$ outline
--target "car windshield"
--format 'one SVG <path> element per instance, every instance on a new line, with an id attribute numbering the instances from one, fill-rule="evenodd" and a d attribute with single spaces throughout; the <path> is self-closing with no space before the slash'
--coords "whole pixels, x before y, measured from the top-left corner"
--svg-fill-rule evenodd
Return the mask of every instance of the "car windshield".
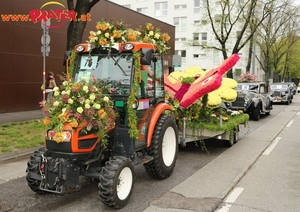
<path id="1" fill-rule="evenodd" d="M 117 95 L 129 95 L 130 91 L 131 73 L 133 69 L 133 57 L 132 53 L 113 54 L 111 53 L 110 55 L 106 54 L 94 54 L 90 56 L 88 54 L 82 55 L 79 59 L 79 63 L 77 66 L 77 70 L 75 74 L 75 81 L 80 82 L 78 81 L 84 80 L 88 81 L 92 78 L 98 80 L 101 84 L 109 93 Z"/>
<path id="2" fill-rule="evenodd" d="M 272 90 L 287 90 L 288 89 L 288 85 L 271 85 L 270 88 Z"/>
<path id="3" fill-rule="evenodd" d="M 258 85 L 248 84 L 238 84 L 237 89 L 237 90 L 250 91 L 258 91 L 258 87 L 259 87 Z"/>

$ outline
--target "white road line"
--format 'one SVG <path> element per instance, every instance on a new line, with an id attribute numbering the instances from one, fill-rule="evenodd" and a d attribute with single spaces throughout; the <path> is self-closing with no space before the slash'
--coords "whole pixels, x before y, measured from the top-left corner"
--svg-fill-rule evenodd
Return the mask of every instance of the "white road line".
<path id="1" fill-rule="evenodd" d="M 227 212 L 230 208 L 232 205 L 243 191 L 244 189 L 245 188 L 238 187 L 236 188 L 225 198 L 224 203 L 226 203 L 226 204 L 222 206 L 223 207 L 219 209 L 214 212 Z"/>
<path id="2" fill-rule="evenodd" d="M 298 117 L 300 114 L 300 112 L 295 113 L 297 114 Z"/>
<path id="3" fill-rule="evenodd" d="M 275 139 L 268 148 L 264 151 L 263 155 L 269 155 L 271 152 L 275 147 L 281 138 L 282 137 L 279 137 L 275 138 Z"/>
<path id="4" fill-rule="evenodd" d="M 288 124 L 287 123 L 286 127 L 289 127 L 293 124 L 294 120 L 292 120 L 294 119 L 290 120 Z"/>

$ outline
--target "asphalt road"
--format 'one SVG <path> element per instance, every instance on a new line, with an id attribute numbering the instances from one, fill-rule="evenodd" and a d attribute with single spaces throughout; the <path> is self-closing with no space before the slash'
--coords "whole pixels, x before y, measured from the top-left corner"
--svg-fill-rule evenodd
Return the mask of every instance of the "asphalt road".
<path id="1" fill-rule="evenodd" d="M 229 212 L 236 211 L 273 211 L 264 206 L 264 202 L 270 195 L 268 188 L 269 180 L 278 179 L 275 175 L 278 169 L 275 165 L 281 157 L 271 158 L 265 163 L 269 168 L 260 167 L 262 154 L 280 133 L 285 132 L 284 128 L 300 109 L 300 95 L 296 95 L 291 105 L 275 105 L 273 110 L 269 116 L 262 117 L 258 122 L 252 121 L 245 127 L 241 127 L 239 142 L 229 149 L 223 146 L 223 143 L 217 140 L 210 140 L 205 143 L 209 153 L 203 151 L 192 142 L 179 151 L 176 166 L 171 177 L 165 180 L 158 181 L 148 176 L 141 165 L 135 167 L 135 182 L 133 192 L 128 205 L 119 211 L 149 212 L 170 211 L 213 211 L 217 209 L 226 211 L 223 207 L 230 208 Z M 71 191 L 63 196 L 52 194 L 40 196 L 31 191 L 26 183 L 25 176 L 26 165 L 29 155 L 14 161 L 10 161 L 0 164 L 0 211 L 92 211 L 114 211 L 105 207 L 100 201 L 98 195 L 97 182 L 82 178 L 83 188 L 78 192 Z M 223 199 L 229 195 L 231 190 L 235 192 L 235 187 L 244 189 L 237 189 L 238 193 L 242 190 L 243 198 L 238 198 L 236 204 Z M 296 125 L 292 124 L 289 132 L 282 135 L 280 142 L 286 139 L 290 141 L 294 139 L 287 138 L 293 130 L 296 141 L 297 135 Z M 288 160 L 290 166 L 286 169 L 294 169 L 293 165 L 300 165 L 295 161 L 297 154 Z M 297 144 L 291 147 L 286 146 L 279 149 L 287 155 L 286 148 L 297 148 Z M 256 198 L 263 188 L 264 195 L 259 202 Z M 299 198 L 298 187 L 297 186 L 294 190 Z M 15 177 L 7 174 L 14 171 Z M 267 176 L 261 177 L 261 172 Z M 272 197 L 270 204 L 275 201 Z M 260 179 L 259 183 L 254 179 Z M 293 175 L 289 178 L 294 180 Z M 284 211 L 294 211 L 289 209 Z"/>

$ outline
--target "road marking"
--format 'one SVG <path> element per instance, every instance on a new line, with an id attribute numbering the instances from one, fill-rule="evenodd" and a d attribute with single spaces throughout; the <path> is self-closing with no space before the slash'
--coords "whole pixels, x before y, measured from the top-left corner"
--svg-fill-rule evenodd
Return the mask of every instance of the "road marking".
<path id="1" fill-rule="evenodd" d="M 238 187 L 236 188 L 225 198 L 224 203 L 226 203 L 223 207 L 214 212 L 227 212 L 230 208 L 232 205 L 243 191 L 244 189 L 245 188 Z"/>
<path id="2" fill-rule="evenodd" d="M 297 114 L 298 117 L 300 114 L 300 112 L 295 113 Z"/>
<path id="3" fill-rule="evenodd" d="M 271 152 L 275 147 L 281 138 L 282 137 L 279 137 L 275 138 L 275 139 L 268 148 L 264 151 L 263 155 L 269 155 Z"/>
<path id="4" fill-rule="evenodd" d="M 294 119 L 290 120 L 288 124 L 287 123 L 286 127 L 289 127 L 293 124 L 294 120 L 292 120 Z"/>

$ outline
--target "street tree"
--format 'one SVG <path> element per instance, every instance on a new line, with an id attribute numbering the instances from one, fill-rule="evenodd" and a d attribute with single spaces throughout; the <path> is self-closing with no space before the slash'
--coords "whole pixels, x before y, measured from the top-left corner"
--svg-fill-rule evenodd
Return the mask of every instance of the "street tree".
<path id="1" fill-rule="evenodd" d="M 297 22 L 296 16 L 298 9 L 292 5 L 291 1 L 288 0 L 280 3 L 283 3 L 279 9 L 276 5 L 279 3 L 275 1 L 271 7 L 278 9 L 273 11 L 261 24 L 261 25 L 256 32 L 256 40 L 255 44 L 259 47 L 260 54 L 256 54 L 255 56 L 261 67 L 265 73 L 266 81 L 269 81 L 269 78 L 273 78 L 273 72 L 279 72 L 279 74 L 285 76 L 285 74 L 292 71 L 287 70 L 293 67 L 294 60 L 292 55 L 293 48 L 295 43 L 298 39 L 296 35 L 297 31 L 299 31 L 298 20 Z"/>
<path id="2" fill-rule="evenodd" d="M 239 53 L 241 49 L 245 47 L 253 37 L 257 29 L 261 24 L 272 12 L 270 5 L 276 0 L 268 0 L 264 1 L 260 0 L 231 1 L 227 0 L 222 0 L 214 2 L 208 0 L 204 0 L 204 16 L 200 19 L 201 24 L 208 25 L 207 29 L 212 31 L 213 36 L 215 37 L 215 41 L 207 44 L 208 45 L 198 45 L 204 49 L 211 49 L 221 51 L 223 58 L 226 59 L 232 54 Z M 226 76 L 233 79 L 233 74 L 230 70 Z"/>
<path id="3" fill-rule="evenodd" d="M 67 34 L 67 45 L 66 49 L 67 51 L 71 51 L 74 47 L 74 46 L 82 41 L 82 38 L 86 24 L 88 20 L 83 17 L 87 17 L 87 15 L 91 10 L 92 7 L 100 1 L 101 0 L 78 0 L 74 2 L 74 0 L 67 0 L 68 9 L 70 10 L 74 10 L 75 11 L 77 15 L 77 19 L 80 19 L 80 21 L 71 21 L 68 27 Z"/>

